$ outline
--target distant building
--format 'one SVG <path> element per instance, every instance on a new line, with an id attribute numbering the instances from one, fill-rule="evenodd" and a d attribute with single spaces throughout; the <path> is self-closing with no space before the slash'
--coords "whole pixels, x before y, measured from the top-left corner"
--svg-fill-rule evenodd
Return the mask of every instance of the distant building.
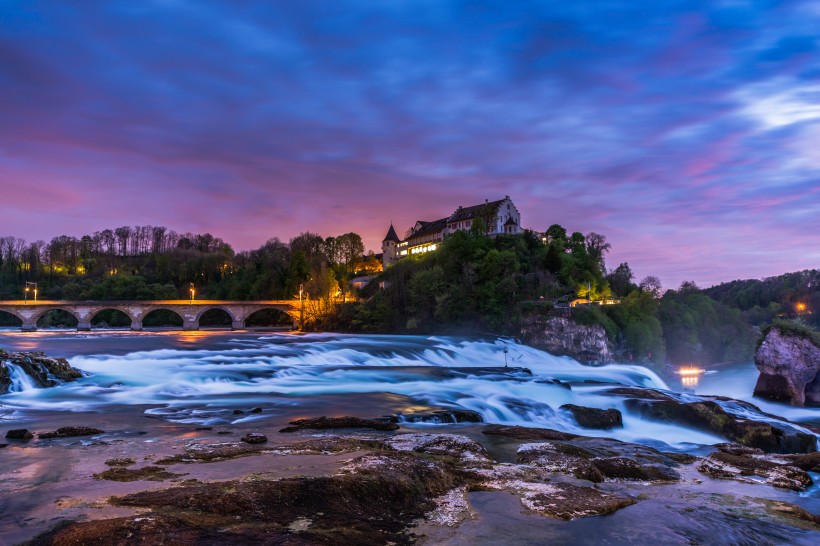
<path id="1" fill-rule="evenodd" d="M 399 238 L 392 223 L 382 243 L 382 262 L 385 267 L 403 257 L 436 250 L 446 236 L 457 231 L 469 231 L 477 219 L 482 219 L 486 227 L 486 235 L 492 237 L 503 234 L 518 234 L 522 232 L 520 214 L 508 195 L 504 199 L 491 202 L 487 200 L 482 204 L 466 207 L 459 206 L 451 216 L 432 221 L 419 221 L 405 233 L 404 239 Z"/>

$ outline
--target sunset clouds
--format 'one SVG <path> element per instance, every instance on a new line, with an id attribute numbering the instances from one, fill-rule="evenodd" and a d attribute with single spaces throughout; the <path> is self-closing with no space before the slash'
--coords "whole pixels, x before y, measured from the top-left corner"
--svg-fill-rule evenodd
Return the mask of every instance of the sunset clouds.
<path id="1" fill-rule="evenodd" d="M 0 3 L 0 233 L 35 239 L 80 234 L 125 224 L 163 224 L 179 231 L 210 231 L 241 249 L 256 247 L 273 235 L 286 239 L 306 229 L 328 235 L 357 230 L 376 252 L 391 219 L 401 230 L 419 219 L 436 219 L 463 205 L 510 195 L 521 211 L 525 226 L 543 231 L 554 222 L 576 231 L 606 233 L 613 247 L 608 264 L 628 261 L 640 276 L 656 273 L 669 288 L 689 278 L 703 285 L 820 266 L 820 12 L 814 2 L 450 2 L 442 1 L 224 2 L 159 1 L 86 3 L 13 1 Z"/>

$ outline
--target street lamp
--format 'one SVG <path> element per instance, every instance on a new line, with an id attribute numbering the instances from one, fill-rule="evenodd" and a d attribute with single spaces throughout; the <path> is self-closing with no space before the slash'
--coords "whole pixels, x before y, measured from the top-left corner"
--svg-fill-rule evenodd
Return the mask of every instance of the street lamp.
<path id="1" fill-rule="evenodd" d="M 195 289 L 194 284 L 195 283 L 191 282 L 189 292 L 190 290 L 190 303 L 192 304 L 195 294 Z"/>
<path id="2" fill-rule="evenodd" d="M 28 294 L 31 289 L 30 287 L 33 286 L 33 291 L 34 301 L 37 302 L 37 282 L 32 282 L 26 281 L 24 292 L 24 305 L 27 304 Z"/>

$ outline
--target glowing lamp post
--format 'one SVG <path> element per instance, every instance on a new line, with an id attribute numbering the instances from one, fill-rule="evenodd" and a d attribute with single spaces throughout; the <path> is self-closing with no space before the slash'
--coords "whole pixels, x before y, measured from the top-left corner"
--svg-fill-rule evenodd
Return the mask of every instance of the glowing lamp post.
<path id="1" fill-rule="evenodd" d="M 192 305 L 193 300 L 195 296 L 195 289 L 193 281 L 192 283 L 191 281 L 189 290 L 190 294 L 190 302 Z"/>
<path id="2" fill-rule="evenodd" d="M 803 303 L 797 303 L 796 306 L 798 313 L 803 313 L 806 309 L 806 305 Z"/>
<path id="3" fill-rule="evenodd" d="M 37 300 L 37 295 L 38 291 L 36 282 L 29 282 L 27 281 L 25 286 L 24 293 L 24 305 L 27 304 L 28 294 L 31 289 L 33 285 L 33 296 L 35 303 Z"/>

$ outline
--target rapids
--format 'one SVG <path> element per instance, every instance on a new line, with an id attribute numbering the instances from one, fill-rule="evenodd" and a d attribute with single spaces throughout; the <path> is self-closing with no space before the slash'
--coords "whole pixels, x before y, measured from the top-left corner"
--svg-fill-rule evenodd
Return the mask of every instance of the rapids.
<path id="1" fill-rule="evenodd" d="M 87 378 L 42 390 L 21 378 L 22 371 L 12 369 L 15 391 L 0 398 L 0 403 L 16 415 L 30 417 L 38 412 L 99 412 L 129 406 L 166 421 L 207 425 L 243 422 L 278 415 L 318 415 L 310 407 L 316 400 L 347 400 L 337 414 L 349 413 L 351 403 L 361 417 L 376 417 L 391 411 L 379 404 L 377 394 L 392 397 L 405 412 L 420 408 L 462 408 L 480 412 L 486 422 L 551 428 L 587 435 L 599 435 L 671 449 L 695 451 L 701 446 L 721 442 L 722 438 L 688 428 L 645 420 L 627 411 L 620 398 L 603 394 L 612 384 L 678 391 L 649 369 L 634 365 L 584 366 L 567 357 L 557 357 L 506 338 L 493 339 L 411 336 L 312 334 L 301 335 L 224 332 L 172 333 L 141 333 L 119 332 L 84 334 L 69 332 L 22 334 L 7 332 L 0 334 L 0 344 L 11 350 L 42 350 L 53 356 L 67 356 L 71 365 L 90 373 Z M 763 406 L 764 411 L 794 419 L 818 420 L 818 410 L 791 408 L 750 398 L 757 371 L 750 364 L 706 375 L 697 393 L 727 395 Z M 557 408 L 564 404 L 621 409 L 625 427 L 607 432 L 578 428 L 573 419 Z M 532 373 L 471 373 L 471 368 L 503 367 L 506 363 L 511 367 L 529 369 Z M 759 420 L 777 419 L 722 401 L 725 410 Z M 236 408 L 262 407 L 263 414 L 233 414 Z M 694 395 L 677 391 L 678 398 L 689 398 Z M 324 412 L 333 416 L 333 405 Z M 570 389 L 554 380 L 571 384 Z"/>

